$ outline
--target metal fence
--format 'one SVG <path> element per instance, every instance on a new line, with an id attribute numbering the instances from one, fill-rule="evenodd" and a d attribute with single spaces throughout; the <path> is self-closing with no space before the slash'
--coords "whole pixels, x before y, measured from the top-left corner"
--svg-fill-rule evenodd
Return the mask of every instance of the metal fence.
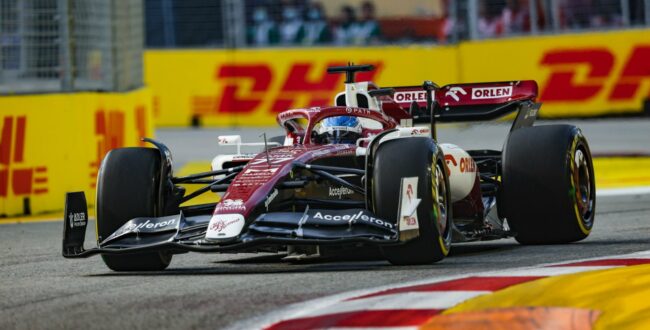
<path id="1" fill-rule="evenodd" d="M 509 1 L 491 0 L 466 0 L 466 7 L 467 17 L 465 21 L 467 33 L 463 35 L 460 31 L 456 31 L 460 38 L 479 39 L 513 36 L 587 31 L 619 29 L 643 26 L 650 26 L 650 1 L 646 0 L 513 0 Z"/>
<path id="2" fill-rule="evenodd" d="M 143 46 L 154 48 L 204 47 L 219 48 L 371 45 L 420 43 L 445 44 L 467 40 L 584 31 L 620 29 L 650 25 L 650 0 L 361 0 L 0 0 L 0 94 L 94 90 L 103 91 L 123 91 L 142 86 Z"/>
<path id="3" fill-rule="evenodd" d="M 146 34 L 147 46 L 155 48 L 178 47 L 270 47 L 329 45 L 360 45 L 426 43 L 451 43 L 466 40 L 528 35 L 629 28 L 637 26 L 650 26 L 650 0 L 398 0 L 159 0 L 146 0 Z"/>
<path id="4" fill-rule="evenodd" d="M 118 1 L 100 0 L 0 0 L 0 94 L 84 91 L 124 91 L 142 86 L 142 55 L 144 40 L 144 16 L 143 3 L 139 0 Z"/>

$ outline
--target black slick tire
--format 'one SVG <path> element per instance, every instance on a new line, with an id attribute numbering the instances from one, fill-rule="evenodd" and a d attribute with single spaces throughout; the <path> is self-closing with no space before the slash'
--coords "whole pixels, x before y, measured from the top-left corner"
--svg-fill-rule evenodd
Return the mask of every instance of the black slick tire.
<path id="1" fill-rule="evenodd" d="M 104 158 L 98 177 L 96 207 L 98 244 L 130 219 L 138 217 L 153 217 L 162 215 L 163 206 L 159 205 L 161 160 L 160 151 L 150 148 L 121 148 L 110 151 Z M 162 252 L 149 252 L 144 253 L 117 255 L 102 254 L 102 259 L 109 268 L 116 271 L 153 271 L 166 269 L 171 260 L 171 254 Z"/>
<path id="2" fill-rule="evenodd" d="M 370 187 L 372 195 L 372 211 L 379 217 L 397 223 L 398 212 L 401 190 L 402 178 L 411 177 L 418 177 L 417 196 L 421 201 L 417 209 L 419 236 L 399 245 L 381 247 L 382 253 L 387 260 L 393 264 L 400 265 L 428 264 L 442 260 L 449 252 L 451 241 L 451 209 L 449 181 L 444 165 L 444 156 L 432 139 L 424 137 L 415 137 L 386 141 L 379 146 L 374 154 L 372 180 Z"/>
<path id="3" fill-rule="evenodd" d="M 511 228 L 516 234 L 515 239 L 522 244 L 543 244 L 566 243 L 582 240 L 590 234 L 594 222 L 595 208 L 595 180 L 591 154 L 586 139 L 577 127 L 570 125 L 548 125 L 523 128 L 514 131 L 510 134 L 503 153 L 502 199 L 503 205 L 499 205 Z"/>

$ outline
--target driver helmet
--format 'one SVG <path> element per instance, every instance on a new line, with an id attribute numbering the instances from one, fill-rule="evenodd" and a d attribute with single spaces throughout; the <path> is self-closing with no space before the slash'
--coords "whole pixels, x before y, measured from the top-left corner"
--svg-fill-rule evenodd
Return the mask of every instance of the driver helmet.
<path id="1" fill-rule="evenodd" d="M 337 116 L 335 117 L 329 117 L 322 120 L 318 133 L 322 142 L 326 143 L 343 144 L 356 144 L 356 142 L 362 135 L 362 128 L 359 119 L 353 116 Z"/>

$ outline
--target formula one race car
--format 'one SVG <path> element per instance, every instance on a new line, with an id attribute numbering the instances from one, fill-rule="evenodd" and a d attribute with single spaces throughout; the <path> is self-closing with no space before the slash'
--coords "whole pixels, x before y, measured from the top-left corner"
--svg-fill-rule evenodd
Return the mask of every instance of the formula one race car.
<path id="1" fill-rule="evenodd" d="M 264 140 L 264 150 L 257 154 L 219 155 L 212 161 L 212 171 L 183 177 L 173 176 L 171 151 L 160 142 L 146 139 L 157 148 L 124 148 L 111 150 L 103 160 L 97 182 L 96 227 L 98 247 L 86 250 L 83 246 L 87 221 L 87 208 L 83 193 L 68 193 L 63 248 L 64 258 L 79 258 L 100 254 L 108 267 L 116 271 L 161 270 L 168 266 L 173 254 L 188 252 L 260 252 L 315 253 L 328 248 L 379 247 L 384 257 L 393 264 L 424 264 L 442 260 L 449 252 L 451 243 L 513 237 L 522 244 L 566 243 L 585 239 L 592 229 L 595 209 L 595 185 L 591 154 L 586 140 L 578 127 L 567 125 L 532 126 L 541 105 L 536 103 L 537 85 L 533 80 L 439 86 L 427 81 L 421 86 L 379 88 L 371 82 L 355 82 L 355 73 L 374 69 L 366 64 L 329 68 L 328 72 L 346 74 L 345 90 L 334 97 L 336 105 L 284 111 L 277 116 L 277 121 L 287 131 L 280 143 Z M 491 120 L 513 112 L 517 113 L 502 150 L 468 150 L 436 140 L 436 123 Z M 181 205 L 201 194 L 210 192 L 221 194 L 219 203 L 188 206 Z M 239 136 L 220 136 L 219 144 L 239 147 L 243 144 Z M 194 193 L 187 193 L 181 184 L 204 185 Z"/>

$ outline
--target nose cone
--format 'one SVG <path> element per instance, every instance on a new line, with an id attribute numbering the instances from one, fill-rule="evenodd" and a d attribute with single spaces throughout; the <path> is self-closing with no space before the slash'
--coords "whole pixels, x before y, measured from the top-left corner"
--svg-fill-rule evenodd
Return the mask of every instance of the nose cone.
<path id="1" fill-rule="evenodd" d="M 215 240 L 219 241 L 224 240 L 230 240 L 238 236 L 241 232 L 244 226 L 245 222 L 244 216 L 240 214 L 217 214 L 213 215 L 209 223 L 205 238 L 209 240 Z"/>

